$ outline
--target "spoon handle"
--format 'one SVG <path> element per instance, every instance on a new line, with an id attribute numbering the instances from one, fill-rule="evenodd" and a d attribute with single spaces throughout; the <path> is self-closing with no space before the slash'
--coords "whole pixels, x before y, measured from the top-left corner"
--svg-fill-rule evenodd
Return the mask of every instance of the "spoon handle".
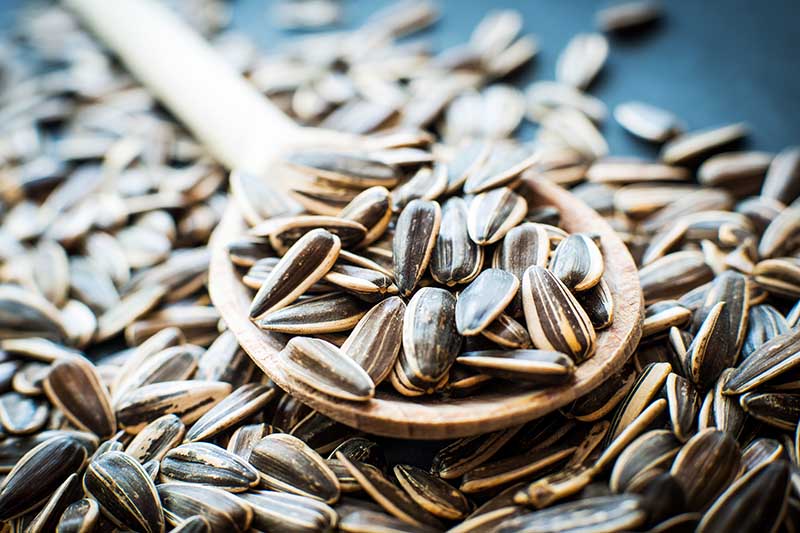
<path id="1" fill-rule="evenodd" d="M 218 161 L 228 167 L 263 173 L 276 150 L 294 138 L 299 130 L 294 122 L 273 105 L 220 56 L 205 40 L 167 8 L 153 0 L 63 0 L 64 4 L 76 13 L 84 24 L 96 34 L 106 46 L 118 56 L 133 75 L 151 91 L 205 146 Z"/>

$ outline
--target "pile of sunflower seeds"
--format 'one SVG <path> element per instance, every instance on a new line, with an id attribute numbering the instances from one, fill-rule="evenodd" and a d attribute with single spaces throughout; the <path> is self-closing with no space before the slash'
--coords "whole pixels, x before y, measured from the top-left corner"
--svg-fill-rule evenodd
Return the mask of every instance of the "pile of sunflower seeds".
<path id="1" fill-rule="evenodd" d="M 740 123 L 691 132 L 669 112 L 635 100 L 615 107 L 612 117 L 632 134 L 663 146 L 659 162 L 609 158 L 602 130 L 609 111 L 586 91 L 611 51 L 612 33 L 652 24 L 661 13 L 654 1 L 639 1 L 598 12 L 599 33 L 577 35 L 561 54 L 554 81 L 536 81 L 523 92 L 501 81 L 536 55 L 536 39 L 520 35 L 523 20 L 514 10 L 489 13 L 465 44 L 436 53 L 409 34 L 436 21 L 437 12 L 428 2 L 404 2 L 376 14 L 359 30 L 301 37 L 282 52 L 264 56 L 244 36 L 226 31 L 229 5 L 215 0 L 184 0 L 175 6 L 236 68 L 299 122 L 373 136 L 375 145 L 365 153 L 304 152 L 290 155 L 287 197 L 242 172 L 228 176 L 64 11 L 51 7 L 22 14 L 18 35 L 0 47 L 0 471 L 0 531 L 237 531 L 342 532 L 737 531 L 794 531 L 800 520 L 800 303 L 800 147 L 773 154 L 727 149 L 747 132 Z M 624 369 L 574 404 L 522 426 L 442 443 L 430 462 L 407 442 L 364 435 L 319 414 L 273 385 L 242 351 L 207 296 L 208 238 L 228 201 L 235 201 L 254 230 L 229 250 L 256 295 L 252 312 L 262 326 L 287 338 L 285 362 L 321 391 L 363 400 L 385 378 L 402 393 L 471 394 L 487 380 L 530 378 L 517 366 L 497 362 L 567 329 L 541 326 L 556 304 L 588 315 L 590 325 L 601 327 L 582 294 L 601 291 L 602 260 L 590 235 L 567 235 L 558 228 L 558 211 L 528 207 L 523 177 L 550 180 L 568 187 L 605 217 L 625 240 L 638 263 L 647 308 L 641 345 Z M 532 144 L 509 139 L 525 118 L 540 125 Z M 566 367 L 591 354 L 568 343 Z M 446 314 L 446 327 L 432 331 L 426 317 Z M 584 321 L 578 330 L 588 339 L 595 330 Z"/>

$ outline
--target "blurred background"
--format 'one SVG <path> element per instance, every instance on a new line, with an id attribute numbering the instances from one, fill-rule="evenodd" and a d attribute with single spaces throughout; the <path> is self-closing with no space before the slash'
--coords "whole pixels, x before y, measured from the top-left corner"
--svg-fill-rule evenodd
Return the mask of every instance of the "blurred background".
<path id="1" fill-rule="evenodd" d="M 659 22 L 632 34 L 612 35 L 609 61 L 589 92 L 604 101 L 610 108 L 625 100 L 638 99 L 670 110 L 686 121 L 689 130 L 745 120 L 751 128 L 745 147 L 773 152 L 800 140 L 800 69 L 797 65 L 797 29 L 800 22 L 800 2 L 793 0 L 672 0 L 661 2 L 665 15 Z M 524 32 L 536 35 L 540 50 L 532 65 L 509 80 L 521 88 L 532 80 L 553 79 L 556 57 L 573 34 L 595 30 L 595 13 L 614 2 L 582 0 L 437 0 L 442 16 L 433 27 L 407 38 L 426 40 L 434 51 L 464 42 L 479 20 L 490 10 L 511 6 L 524 14 Z M 345 0 L 331 3 L 340 7 L 336 24 L 313 31 L 290 30 L 280 27 L 295 9 L 290 1 L 234 0 L 230 1 L 231 29 L 243 32 L 263 50 L 274 50 L 305 35 L 331 30 L 357 28 L 369 15 L 393 2 L 389 0 Z M 611 119 L 603 128 L 613 155 L 655 155 L 658 148 L 631 137 Z M 4 39 L 13 35 L 16 16 L 22 7 L 42 2 L 35 0 L 0 0 L 0 31 Z M 520 135 L 530 138 L 533 127 L 527 122 Z"/>

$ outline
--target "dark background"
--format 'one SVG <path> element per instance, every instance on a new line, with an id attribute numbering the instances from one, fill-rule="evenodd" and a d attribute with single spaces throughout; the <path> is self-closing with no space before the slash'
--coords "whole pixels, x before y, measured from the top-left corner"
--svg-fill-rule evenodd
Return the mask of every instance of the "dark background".
<path id="1" fill-rule="evenodd" d="M 662 0 L 666 15 L 659 24 L 625 38 L 612 37 L 609 59 L 603 72 L 589 90 L 611 108 L 624 100 L 637 99 L 671 110 L 679 115 L 692 130 L 736 121 L 746 121 L 752 130 L 745 147 L 773 151 L 800 142 L 800 78 L 800 0 Z M 541 51 L 530 67 L 511 80 L 522 87 L 534 79 L 553 79 L 556 57 L 573 34 L 595 30 L 594 15 L 599 8 L 612 4 L 607 0 L 438 0 L 443 15 L 433 29 L 417 35 L 431 41 L 434 50 L 466 41 L 471 31 L 487 11 L 507 7 L 516 8 L 524 14 L 524 31 L 537 36 Z M 266 51 L 305 32 L 280 31 L 270 20 L 270 0 L 233 0 L 233 28 L 246 32 Z M 631 137 L 610 119 L 603 128 L 614 155 L 655 155 L 656 149 Z M 344 0 L 343 28 L 355 27 L 378 8 L 391 4 L 391 0 Z M 0 0 L 0 35 L 7 34 L 19 7 L 40 0 Z M 529 126 L 522 131 L 523 138 L 531 135 Z"/>

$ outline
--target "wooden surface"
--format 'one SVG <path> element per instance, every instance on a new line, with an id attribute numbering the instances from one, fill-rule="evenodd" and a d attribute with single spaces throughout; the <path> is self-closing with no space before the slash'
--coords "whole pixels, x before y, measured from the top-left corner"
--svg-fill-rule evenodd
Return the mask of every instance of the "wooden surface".
<path id="1" fill-rule="evenodd" d="M 227 255 L 226 243 L 245 232 L 245 225 L 234 203 L 230 201 L 226 214 L 212 237 L 212 253 L 209 288 L 212 300 L 241 345 L 261 369 L 282 388 L 313 408 L 336 420 L 369 433 L 399 438 L 438 439 L 461 437 L 509 427 L 547 414 L 591 390 L 621 367 L 635 348 L 641 335 L 641 318 L 643 305 L 636 267 L 624 244 L 600 216 L 565 190 L 549 183 L 529 182 L 534 204 L 554 205 L 562 209 L 562 227 L 571 232 L 592 231 L 600 234 L 606 265 L 604 277 L 614 295 L 615 319 L 611 327 L 598 333 L 596 355 L 578 367 L 574 382 L 560 387 L 515 392 L 493 391 L 459 399 L 445 399 L 437 397 L 407 398 L 396 393 L 385 384 L 379 388 L 375 399 L 364 403 L 348 402 L 326 396 L 304 385 L 292 382 L 283 374 L 277 361 L 277 355 L 282 346 L 276 336 L 261 330 L 249 320 L 247 313 L 253 293 L 243 285 Z"/>

